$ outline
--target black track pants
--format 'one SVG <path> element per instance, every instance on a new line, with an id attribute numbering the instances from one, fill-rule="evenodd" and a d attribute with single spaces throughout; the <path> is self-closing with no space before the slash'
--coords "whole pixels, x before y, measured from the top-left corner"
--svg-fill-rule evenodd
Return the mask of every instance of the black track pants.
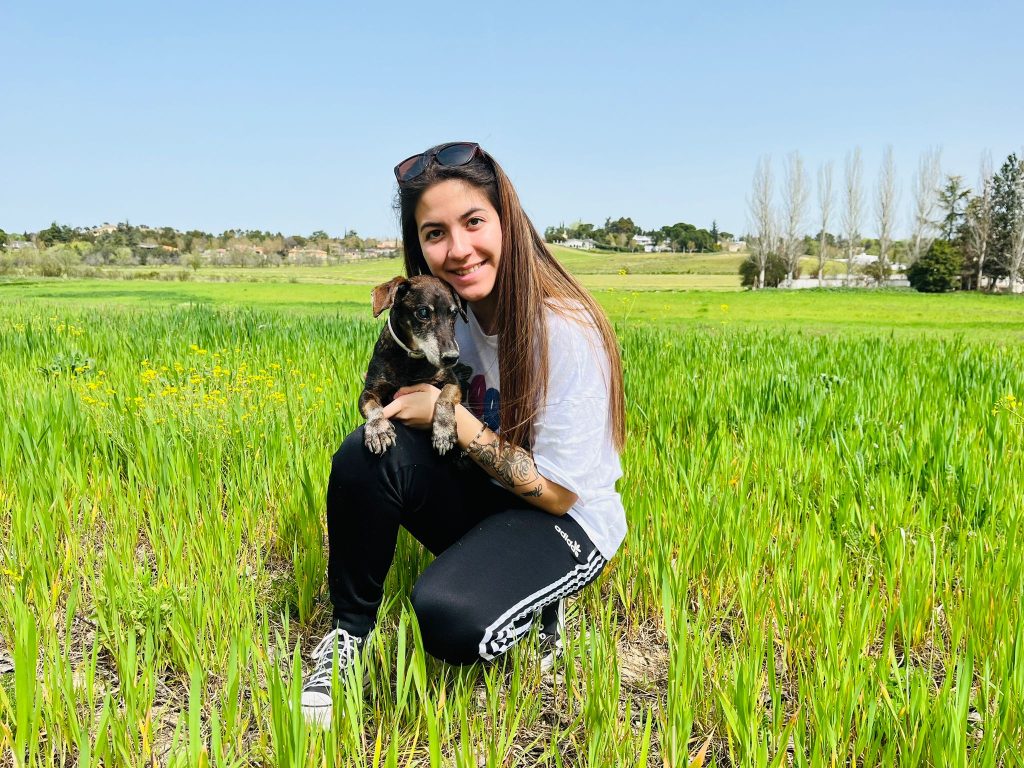
<path id="1" fill-rule="evenodd" d="M 535 617 L 563 597 L 576 593 L 599 575 L 606 561 L 579 525 L 569 515 L 558 517 L 537 509 L 496 485 L 474 464 L 436 455 L 427 432 L 395 424 L 397 443 L 380 458 L 364 447 L 362 426 L 348 436 L 334 457 L 327 494 L 327 519 L 329 543 L 328 581 L 336 625 L 364 637 L 374 625 L 383 594 L 383 585 L 394 555 L 399 526 L 403 526 L 437 557 L 417 580 L 411 597 L 427 652 L 450 663 L 463 664 L 500 655 L 528 632 Z"/>

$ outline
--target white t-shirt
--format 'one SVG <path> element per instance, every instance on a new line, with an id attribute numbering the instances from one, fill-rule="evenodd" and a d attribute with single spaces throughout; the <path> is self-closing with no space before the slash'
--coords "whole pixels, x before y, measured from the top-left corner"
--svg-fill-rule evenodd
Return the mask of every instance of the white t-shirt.
<path id="1" fill-rule="evenodd" d="M 625 513 L 615 483 L 622 474 L 620 461 L 611 436 L 609 392 L 609 366 L 599 332 L 585 313 L 580 313 L 583 323 L 567 318 L 549 308 L 545 312 L 548 335 L 549 375 L 546 400 L 534 420 L 532 454 L 540 474 L 577 495 L 578 500 L 568 512 L 581 526 L 606 559 L 611 559 L 624 539 L 626 531 Z M 469 396 L 464 405 L 495 431 L 499 431 L 500 384 L 498 358 L 498 337 L 484 334 L 470 307 L 468 323 L 457 323 L 456 336 L 460 349 L 460 363 L 471 367 Z"/>

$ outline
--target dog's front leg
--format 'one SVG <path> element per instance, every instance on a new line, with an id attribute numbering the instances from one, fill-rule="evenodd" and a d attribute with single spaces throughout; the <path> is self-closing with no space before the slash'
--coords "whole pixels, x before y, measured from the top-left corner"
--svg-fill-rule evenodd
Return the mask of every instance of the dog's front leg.
<path id="1" fill-rule="evenodd" d="M 447 383 L 442 388 L 435 405 L 432 423 L 432 444 L 436 451 L 442 455 L 448 452 L 455 444 L 457 436 L 457 428 L 454 408 L 461 400 L 461 392 L 458 383 Z"/>
<path id="2" fill-rule="evenodd" d="M 376 393 L 364 390 L 360 397 L 359 404 L 359 409 L 366 419 L 364 431 L 364 444 L 373 454 L 381 455 L 394 445 L 396 440 L 395 429 L 391 422 L 382 415 L 383 407 Z"/>

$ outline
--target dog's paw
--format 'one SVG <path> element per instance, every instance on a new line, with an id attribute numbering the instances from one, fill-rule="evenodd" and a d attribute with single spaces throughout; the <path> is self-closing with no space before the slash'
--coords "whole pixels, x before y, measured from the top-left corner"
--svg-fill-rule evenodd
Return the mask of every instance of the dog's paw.
<path id="1" fill-rule="evenodd" d="M 440 425 L 435 421 L 432 431 L 432 443 L 434 448 L 439 454 L 443 455 L 453 448 L 456 442 L 456 430 L 452 427 Z"/>
<path id="2" fill-rule="evenodd" d="M 394 445 L 396 440 L 394 427 L 389 420 L 381 418 L 366 422 L 364 433 L 364 444 L 374 454 L 381 455 Z"/>

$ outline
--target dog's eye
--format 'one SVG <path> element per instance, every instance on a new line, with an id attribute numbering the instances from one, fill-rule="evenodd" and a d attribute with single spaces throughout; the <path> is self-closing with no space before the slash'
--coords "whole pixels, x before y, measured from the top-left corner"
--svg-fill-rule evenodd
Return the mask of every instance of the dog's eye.
<path id="1" fill-rule="evenodd" d="M 414 315 L 417 319 L 422 320 L 427 320 L 429 317 L 429 310 L 426 306 L 421 306 L 415 309 Z"/>

